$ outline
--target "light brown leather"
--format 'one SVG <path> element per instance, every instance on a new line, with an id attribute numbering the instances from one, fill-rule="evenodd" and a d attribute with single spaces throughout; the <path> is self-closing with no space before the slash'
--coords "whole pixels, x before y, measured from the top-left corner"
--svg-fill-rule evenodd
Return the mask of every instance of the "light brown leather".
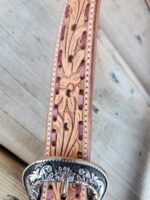
<path id="1" fill-rule="evenodd" d="M 49 102 L 49 107 L 46 138 L 45 151 L 45 156 L 60 156 L 74 158 L 74 159 L 79 158 L 88 160 L 90 156 L 91 126 L 92 101 L 93 85 L 93 79 L 94 61 L 96 45 L 96 33 L 99 5 L 99 0 L 68 0 L 65 5 L 65 6 L 59 30 L 53 69 L 51 91 Z M 47 199 L 48 200 L 52 199 L 59 200 L 60 198 L 61 183 L 55 184 L 45 183 L 42 190 L 41 199 L 43 200 Z M 86 199 L 86 191 L 83 187 L 81 191 L 80 186 L 70 185 L 67 199 L 80 199 L 84 194 L 84 199 Z"/>

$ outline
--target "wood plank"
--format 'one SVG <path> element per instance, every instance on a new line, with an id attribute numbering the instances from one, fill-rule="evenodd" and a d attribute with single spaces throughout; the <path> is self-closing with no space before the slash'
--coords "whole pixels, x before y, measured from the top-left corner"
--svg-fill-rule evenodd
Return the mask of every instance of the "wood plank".
<path id="1" fill-rule="evenodd" d="M 25 164 L 17 159 L 16 157 L 11 154 L 10 154 L 7 152 L 0 146 L 0 186 L 0 199 L 7 200 L 13 199 L 17 200 L 21 199 L 22 200 L 26 200 L 27 198 L 25 191 L 22 186 L 22 180 L 21 182 L 22 173 L 25 167 Z"/>
<path id="2" fill-rule="evenodd" d="M 0 111 L 0 139 L 1 137 L 0 143 L 16 155 L 25 161 L 25 162 L 30 163 L 38 159 L 39 159 L 43 152 L 43 145 L 41 141 L 34 135 L 5 112 L 1 110 Z"/>
<path id="3" fill-rule="evenodd" d="M 98 55 L 101 54 L 101 58 L 97 59 L 97 66 L 101 66 L 100 68 L 96 68 L 95 91 L 94 102 L 93 133 L 92 160 L 99 163 L 108 173 L 108 177 L 110 182 L 109 191 L 113 199 L 150 199 L 150 188 L 148 183 L 150 182 L 150 171 L 149 173 L 150 165 L 149 158 L 150 153 L 149 148 L 150 137 L 149 132 L 150 127 L 149 123 L 150 109 L 149 105 L 145 100 L 137 85 L 136 77 L 132 76 L 127 76 L 129 75 L 126 64 L 118 54 L 117 57 L 117 63 L 114 57 L 112 52 L 117 53 L 103 32 L 101 32 L 101 43 L 98 43 Z M 101 81 L 99 80 L 101 76 Z"/>
<path id="4" fill-rule="evenodd" d="M 39 138 L 42 140 L 43 138 L 40 134 L 44 132 L 44 127 L 46 118 L 46 114 L 47 112 L 45 107 L 39 102 L 12 77 L 4 68 L 0 67 L 0 72 L 1 76 L 0 81 L 0 97 L 1 95 L 0 102 L 0 106 L 4 112 L 7 112 L 9 116 L 12 116 L 17 121 L 25 127 Z"/>
<path id="5" fill-rule="evenodd" d="M 105 33 L 122 56 L 128 64 L 132 70 L 138 78 L 149 94 L 150 94 L 150 60 L 149 56 L 150 42 L 150 22 L 149 24 L 150 18 L 150 14 L 145 1 L 140 1 L 134 0 L 130 1 L 122 0 L 118 1 L 114 0 L 103 0 L 101 7 L 101 27 Z"/>
<path id="6" fill-rule="evenodd" d="M 49 49 L 54 49 L 56 38 L 57 28 L 51 28 L 50 23 L 54 26 L 58 27 L 59 15 L 55 17 L 51 17 L 55 14 L 56 9 L 53 4 L 47 10 L 47 6 L 41 1 L 37 2 L 33 1 L 18 1 L 20 0 L 12 1 L 7 0 L 5 1 L 1 1 L 1 9 L 0 14 L 1 18 L 0 27 L 0 52 L 1 56 L 0 61 L 0 65 L 9 73 L 27 90 L 38 100 L 45 106 L 47 107 L 48 104 L 47 101 L 49 91 L 50 73 L 50 66 L 52 65 L 54 52 Z M 61 3 L 58 4 L 58 9 L 61 16 Z"/>

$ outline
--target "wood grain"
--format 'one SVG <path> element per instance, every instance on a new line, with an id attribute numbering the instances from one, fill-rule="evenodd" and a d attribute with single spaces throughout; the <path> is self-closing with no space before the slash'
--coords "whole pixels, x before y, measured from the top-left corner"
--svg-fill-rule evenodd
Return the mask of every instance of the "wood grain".
<path id="1" fill-rule="evenodd" d="M 20 199 L 22 200 L 26 200 L 27 198 L 26 194 L 22 186 L 21 175 L 24 169 L 25 165 L 24 163 L 20 161 L 13 155 L 8 152 L 3 148 L 0 146 L 0 185 L 0 199 L 5 200 L 16 200 Z"/>
<path id="2" fill-rule="evenodd" d="M 95 78 L 93 113 L 92 159 L 104 168 L 108 174 L 109 182 L 109 188 L 105 199 L 112 200 L 150 200 L 150 172 L 150 152 L 149 148 L 150 144 L 149 126 L 150 122 L 150 102 L 149 93 L 150 89 L 149 54 L 149 37 L 150 33 L 149 24 L 150 15 L 144 1 L 135 1 L 130 2 L 123 0 L 119 1 L 113 1 L 108 0 L 102 1 L 101 14 L 101 32 L 99 29 L 97 60 Z M 0 94 L 0 135 L 1 143 L 27 162 L 31 162 L 39 157 L 42 147 L 45 133 L 45 126 L 47 111 L 50 78 L 55 44 L 59 20 L 63 4 L 63 1 L 55 1 L 43 0 L 39 1 L 9 0 L 0 0 L 1 7 L 0 12 Z M 7 192 L 11 185 L 7 185 Z M 8 180 L 12 180 L 8 174 Z"/>
<path id="3" fill-rule="evenodd" d="M 105 33 L 109 38 L 118 51 L 130 67 L 130 68 L 147 91 L 150 95 L 150 67 L 150 60 L 149 56 L 150 42 L 149 35 L 150 25 L 149 20 L 150 22 L 150 14 L 146 4 L 144 1 L 138 1 L 134 0 L 130 2 L 123 0 L 118 1 L 114 0 L 106 1 L 102 1 L 101 12 L 101 27 Z"/>

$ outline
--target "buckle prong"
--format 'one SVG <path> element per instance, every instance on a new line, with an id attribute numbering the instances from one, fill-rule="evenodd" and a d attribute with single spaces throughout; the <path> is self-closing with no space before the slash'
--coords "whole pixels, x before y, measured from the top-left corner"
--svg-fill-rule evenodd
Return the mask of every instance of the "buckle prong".
<path id="1" fill-rule="evenodd" d="M 64 181 L 63 183 L 62 181 L 61 192 L 61 199 L 63 199 L 63 200 L 67 198 L 68 188 L 68 181 Z"/>

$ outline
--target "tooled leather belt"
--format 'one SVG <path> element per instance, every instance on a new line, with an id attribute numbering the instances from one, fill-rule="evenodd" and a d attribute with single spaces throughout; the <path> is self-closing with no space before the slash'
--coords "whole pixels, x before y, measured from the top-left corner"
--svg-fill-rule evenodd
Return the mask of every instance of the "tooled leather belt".
<path id="1" fill-rule="evenodd" d="M 96 165 L 88 161 L 90 159 L 91 139 L 91 124 L 93 81 L 94 61 L 96 45 L 96 37 L 98 16 L 100 3 L 99 0 L 67 0 L 64 9 L 60 25 L 56 47 L 52 77 L 51 90 L 49 105 L 45 151 L 46 159 L 38 161 L 28 166 L 24 172 L 23 177 L 23 181 L 30 200 L 49 200 L 53 199 L 55 200 L 66 199 L 70 200 L 74 199 L 78 200 L 79 199 L 87 200 L 94 199 L 102 200 L 107 187 L 107 180 L 104 171 Z"/>

